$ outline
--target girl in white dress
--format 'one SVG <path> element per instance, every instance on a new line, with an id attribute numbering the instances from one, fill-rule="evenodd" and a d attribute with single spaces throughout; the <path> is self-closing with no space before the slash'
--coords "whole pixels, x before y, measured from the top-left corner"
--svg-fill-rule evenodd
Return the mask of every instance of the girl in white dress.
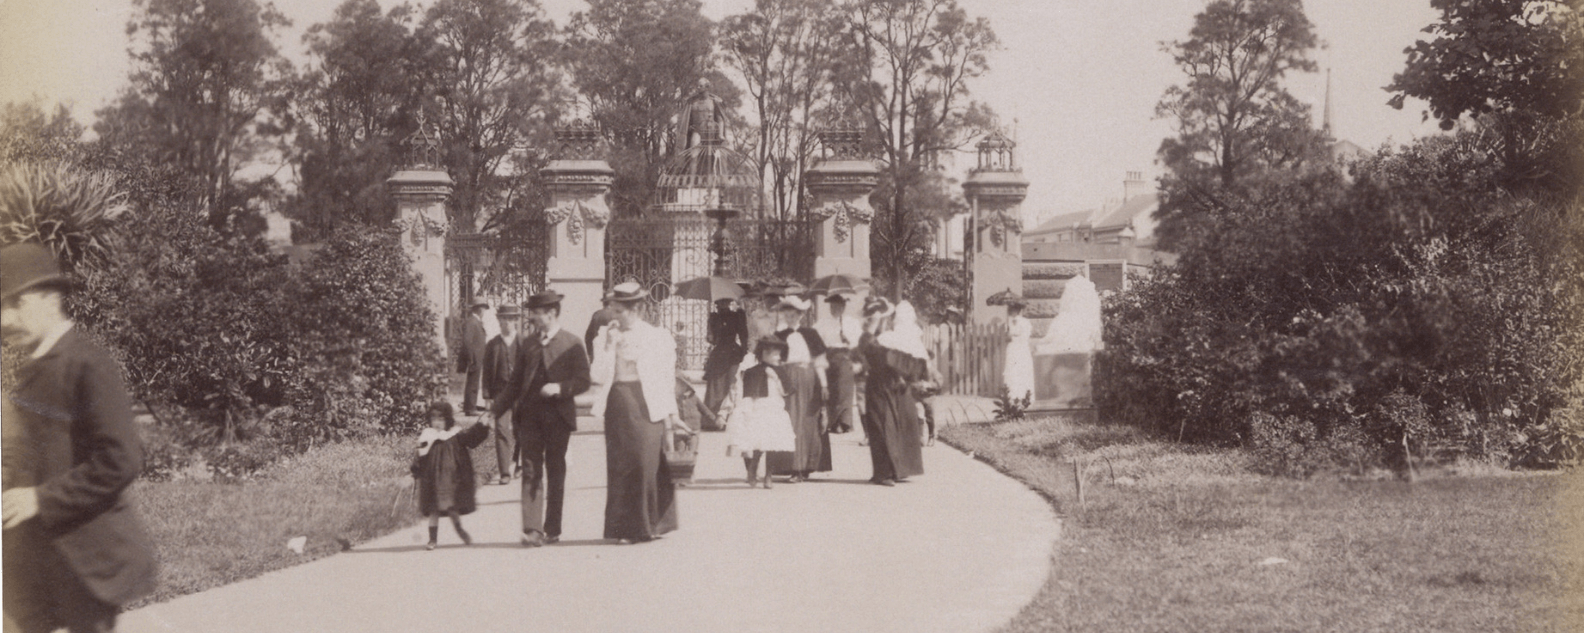
<path id="1" fill-rule="evenodd" d="M 1013 400 L 1031 399 L 1034 388 L 1034 371 L 1031 345 L 1032 323 L 1022 315 L 1025 305 L 1021 300 L 1014 299 L 1007 302 L 1009 343 L 1007 344 L 1003 376 L 1003 381 Z"/>
<path id="2" fill-rule="evenodd" d="M 787 394 L 779 366 L 788 348 L 786 342 L 772 336 L 759 340 L 755 349 L 756 363 L 745 369 L 733 388 L 731 412 L 727 421 L 728 443 L 730 448 L 741 453 L 747 473 L 746 481 L 751 487 L 760 481 L 757 477 L 759 463 L 764 453 L 776 451 L 790 452 L 796 449 L 796 438 L 785 400 Z M 762 482 L 766 490 L 772 487 L 769 460 L 765 459 L 766 469 Z"/>

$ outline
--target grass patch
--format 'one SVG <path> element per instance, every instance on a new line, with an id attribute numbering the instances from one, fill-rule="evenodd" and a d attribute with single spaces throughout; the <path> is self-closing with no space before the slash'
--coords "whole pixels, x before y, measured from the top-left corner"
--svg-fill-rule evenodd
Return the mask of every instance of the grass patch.
<path id="1" fill-rule="evenodd" d="M 327 556 L 351 546 L 411 525 L 419 519 L 415 505 L 405 495 L 411 480 L 408 471 L 415 439 L 403 436 L 364 439 L 315 448 L 303 454 L 280 461 L 244 483 L 224 483 L 187 480 L 136 483 L 131 496 L 153 537 L 160 566 L 160 585 L 154 594 L 128 607 L 134 608 L 246 579 Z M 480 483 L 497 474 L 492 442 L 485 442 L 472 452 Z M 299 536 L 308 537 L 304 553 L 299 554 L 287 548 L 287 540 Z"/>
<path id="2" fill-rule="evenodd" d="M 1148 439 L 1132 429 L 1046 418 L 1006 423 L 947 426 L 941 437 L 1029 485 L 1050 499 L 1065 523 L 1051 575 L 1038 596 L 1002 631 L 1438 631 L 1574 631 L 1584 624 L 1584 474 L 1461 474 L 1450 472 L 1412 484 L 1399 481 L 1322 478 L 1300 481 L 1264 477 L 1250 472 L 1251 460 L 1242 452 L 1177 446 Z M 1077 502 L 1073 462 L 1084 464 L 1085 500 Z"/>

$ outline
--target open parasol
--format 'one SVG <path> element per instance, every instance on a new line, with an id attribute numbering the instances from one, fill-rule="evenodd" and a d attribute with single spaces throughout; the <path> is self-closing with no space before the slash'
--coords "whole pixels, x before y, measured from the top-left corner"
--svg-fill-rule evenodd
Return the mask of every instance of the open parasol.
<path id="1" fill-rule="evenodd" d="M 812 292 L 822 294 L 854 294 L 869 289 L 870 285 L 862 279 L 853 275 L 843 273 L 839 273 L 816 279 L 809 288 Z"/>
<path id="2" fill-rule="evenodd" d="M 1008 289 L 993 294 L 986 299 L 986 304 L 991 306 L 1008 305 L 1027 305 L 1027 302 L 1018 294 Z"/>
<path id="3" fill-rule="evenodd" d="M 674 290 L 674 294 L 683 298 L 700 300 L 713 301 L 724 299 L 736 299 L 744 296 L 744 291 L 736 282 L 720 277 L 711 276 L 692 279 L 677 284 Z"/>

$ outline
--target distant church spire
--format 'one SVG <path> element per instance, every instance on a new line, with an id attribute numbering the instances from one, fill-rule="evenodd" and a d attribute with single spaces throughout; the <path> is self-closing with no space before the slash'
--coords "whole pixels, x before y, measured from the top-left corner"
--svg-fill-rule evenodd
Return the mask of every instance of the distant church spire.
<path id="1" fill-rule="evenodd" d="M 1327 66 L 1326 75 L 1326 84 L 1323 109 L 1323 116 L 1322 131 L 1328 135 L 1332 135 L 1332 130 L 1333 112 L 1331 94 L 1331 68 Z"/>

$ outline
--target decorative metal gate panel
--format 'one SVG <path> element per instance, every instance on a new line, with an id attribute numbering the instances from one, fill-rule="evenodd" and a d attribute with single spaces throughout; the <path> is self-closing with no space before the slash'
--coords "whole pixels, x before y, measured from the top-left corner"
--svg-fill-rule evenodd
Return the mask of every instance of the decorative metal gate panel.
<path id="1" fill-rule="evenodd" d="M 710 304 L 706 301 L 673 297 L 672 287 L 683 281 L 712 274 L 716 255 L 708 249 L 717 224 L 697 214 L 670 217 L 618 219 L 611 222 L 606 231 L 607 285 L 635 280 L 649 292 L 649 300 L 641 307 L 647 320 L 671 331 L 678 341 L 678 354 L 685 369 L 701 369 L 708 351 L 706 327 Z M 793 281 L 806 284 L 812 282 L 819 223 L 802 220 L 783 221 L 746 219 L 727 221 L 727 236 L 733 250 L 727 266 L 727 277 L 741 281 Z"/>
<path id="2" fill-rule="evenodd" d="M 475 297 L 485 297 L 497 304 L 521 304 L 530 296 L 543 290 L 546 286 L 549 227 L 539 223 L 531 223 L 522 232 L 507 236 L 491 233 L 451 234 L 446 236 L 445 247 L 446 290 L 448 299 L 447 331 L 451 349 L 456 349 L 461 337 L 455 326 Z"/>

